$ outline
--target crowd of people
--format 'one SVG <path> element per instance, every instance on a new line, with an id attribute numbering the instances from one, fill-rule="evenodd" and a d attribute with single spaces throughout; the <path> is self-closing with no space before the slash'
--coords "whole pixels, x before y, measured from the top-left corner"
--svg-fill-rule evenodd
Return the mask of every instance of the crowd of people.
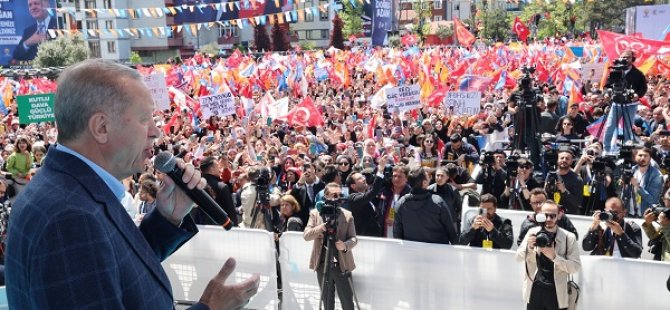
<path id="1" fill-rule="evenodd" d="M 502 77 L 503 87 L 491 83 L 482 89 L 480 112 L 474 115 L 454 115 L 440 103 L 431 104 L 440 85 L 459 91 L 460 63 L 479 68 L 470 57 L 491 58 L 491 67 L 502 61 L 511 77 L 525 64 L 518 57 L 524 52 L 493 45 L 483 50 L 448 48 L 417 51 L 357 47 L 352 51 L 296 52 L 288 56 L 266 55 L 260 59 L 239 55 L 222 59 L 197 56 L 182 63 L 139 68 L 143 74 L 166 72 L 172 95 L 171 110 L 155 111 L 151 117 L 160 130 L 141 169 L 124 178 L 121 202 L 137 226 L 153 211 L 166 175 L 153 168 L 152 157 L 166 151 L 197 168 L 207 181 L 206 190 L 229 215 L 234 226 L 265 229 L 279 235 L 286 231 L 304 231 L 306 240 L 318 239 L 328 228 L 319 215 L 324 204 L 342 206 L 342 233 L 337 235 L 338 267 L 344 272 L 355 268 L 349 250 L 356 245 L 356 235 L 510 250 L 515 241 L 519 246 L 519 255 L 542 277 L 538 280 L 529 279 L 529 305 L 546 296 L 554 278 L 547 270 L 551 264 L 561 264 L 560 279 L 579 270 L 578 251 L 573 248 L 580 237 L 583 249 L 598 255 L 639 258 L 646 245 L 641 244 L 642 230 L 654 241 L 657 260 L 670 261 L 670 194 L 666 180 L 670 159 L 670 108 L 668 101 L 670 78 L 660 75 L 634 75 L 629 82 L 636 92 L 625 105 L 614 101 L 607 82 L 574 80 L 569 92 L 558 79 L 533 81 L 539 92 L 533 107 L 526 107 L 515 94 L 517 84 Z M 11 102 L 2 123 L 1 162 L 6 178 L 0 182 L 2 201 L 11 200 L 31 181 L 61 138 L 53 123 L 20 124 L 15 100 Z M 402 85 L 419 84 L 434 88 L 422 97 L 425 103 L 420 109 L 400 112 L 377 107 L 372 103 L 386 84 Z M 255 107 L 267 93 L 276 98 L 288 97 L 290 108 L 311 97 L 322 122 L 299 122 L 280 114 L 276 119 Z M 522 150 L 514 150 L 515 125 L 523 109 L 536 109 L 538 119 L 537 138 L 542 137 L 542 162 L 535 162 Z M 196 99 L 218 91 L 223 84 L 238 97 L 236 114 L 203 119 Z M 617 121 L 614 109 L 633 111 L 630 137 L 617 141 Z M 568 217 L 573 214 L 593 216 L 594 222 L 587 236 L 578 236 Z M 524 223 L 514 223 L 496 214 L 498 208 L 533 211 Z M 536 234 L 544 227 L 554 232 L 559 247 L 536 247 Z M 477 216 L 461 220 L 464 197 L 474 206 L 482 207 Z M 197 206 L 190 211 L 195 224 L 216 224 Z M 315 245 L 310 267 L 318 270 L 324 260 L 321 246 Z M 330 63 L 328 79 L 309 74 L 322 62 Z M 561 57 L 539 57 L 546 68 L 560 68 Z M 250 76 L 241 77 L 235 69 L 251 62 L 256 68 Z M 341 298 L 350 299 L 345 279 L 335 279 Z M 626 72 L 637 72 L 632 52 L 620 55 L 631 63 Z M 565 308 L 568 297 L 558 294 L 558 308 Z M 381 63 L 370 71 L 367 65 L 374 57 Z M 644 218 L 642 229 L 629 218 Z M 513 239 L 512 229 L 523 230 L 518 240 Z M 250 95 L 253 104 L 249 107 L 242 98 Z M 298 65 L 300 73 L 283 71 Z M 551 51 L 565 47 L 551 45 Z M 598 123 L 604 124 L 600 137 Z"/>

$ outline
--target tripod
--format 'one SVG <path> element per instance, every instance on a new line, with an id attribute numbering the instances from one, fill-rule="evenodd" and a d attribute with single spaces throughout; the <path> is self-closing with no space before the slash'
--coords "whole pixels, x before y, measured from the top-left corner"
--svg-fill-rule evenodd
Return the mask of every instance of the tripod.
<path id="1" fill-rule="evenodd" d="M 263 215 L 263 224 L 265 225 L 265 229 L 271 232 L 276 232 L 276 228 L 273 222 L 273 215 L 270 209 L 269 195 L 267 187 L 268 186 L 256 185 L 256 193 L 255 206 L 252 211 L 252 215 L 251 228 L 259 228 L 260 226 L 258 216 L 261 212 Z"/>
<path id="2" fill-rule="evenodd" d="M 514 123 L 515 128 L 512 149 L 523 151 L 527 149 L 530 151 L 530 159 L 536 166 L 536 168 L 540 168 L 540 145 L 537 127 L 538 129 L 539 117 L 536 105 L 536 92 L 532 89 L 524 89 L 519 96 L 519 112 L 518 110 L 515 116 Z"/>
<path id="3" fill-rule="evenodd" d="M 629 86 L 625 78 L 622 69 L 612 70 L 610 75 L 613 94 L 612 97 L 612 103 L 609 110 L 604 115 L 604 120 L 601 124 L 598 130 L 597 137 L 601 137 L 602 132 L 605 126 L 616 126 L 617 130 L 620 117 L 623 121 L 623 132 L 618 137 L 622 146 L 626 141 L 634 139 L 634 134 L 632 130 L 633 121 L 627 111 L 632 107 L 631 102 L 632 95 L 635 93 Z M 603 143 L 607 152 L 612 152 L 611 146 L 612 134 L 614 129 L 606 131 L 603 137 Z M 613 120 L 610 124 L 609 119 L 609 117 L 614 109 Z"/>
<path id="4" fill-rule="evenodd" d="M 602 201 L 606 199 L 605 186 L 605 173 L 598 170 L 592 178 L 592 181 L 589 190 L 589 198 L 588 202 L 584 211 L 584 215 L 589 215 L 593 213 L 596 200 Z"/>
<path id="5" fill-rule="evenodd" d="M 334 256 L 337 250 L 335 247 L 338 219 L 340 213 L 339 208 L 332 219 L 324 217 L 323 220 L 326 224 L 326 230 L 324 233 L 324 239 L 326 243 L 326 253 L 321 255 L 326 259 L 322 263 L 322 278 L 320 283 L 321 289 L 321 294 L 319 304 L 319 310 L 334 310 L 335 298 L 335 281 L 333 278 L 333 272 L 341 272 L 340 267 L 335 265 Z M 346 277 L 348 288 L 353 295 L 353 297 L 357 309 L 360 309 L 355 291 L 354 289 L 350 271 L 340 274 L 340 277 Z M 344 260 L 338 263 L 344 264 Z M 346 301 L 341 300 L 342 304 Z"/>

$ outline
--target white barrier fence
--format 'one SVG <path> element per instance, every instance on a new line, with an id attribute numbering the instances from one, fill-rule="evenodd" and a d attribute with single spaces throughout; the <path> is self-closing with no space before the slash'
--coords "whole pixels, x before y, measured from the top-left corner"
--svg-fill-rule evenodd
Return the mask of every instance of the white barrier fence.
<path id="1" fill-rule="evenodd" d="M 514 252 L 411 242 L 389 239 L 359 237 L 359 245 L 352 250 L 358 267 L 353 273 L 354 288 L 362 309 L 523 309 L 522 291 L 523 264 L 514 260 Z M 249 305 L 249 309 L 278 309 L 275 249 L 272 235 L 264 231 L 237 229 L 225 232 L 215 227 L 201 227 L 201 232 L 163 264 L 171 281 L 176 299 L 198 300 L 207 284 L 229 256 L 237 258 L 238 266 L 230 281 L 239 282 L 254 273 L 261 273 L 262 281 L 259 293 Z M 582 256 L 582 271 L 575 277 L 582 289 L 579 309 L 664 309 L 668 293 L 665 286 L 670 269 L 670 264 L 643 260 Z M 280 262 L 283 286 L 282 309 L 317 309 L 320 295 L 315 272 L 307 268 L 313 242 L 305 242 L 301 233 L 285 233 L 280 240 Z"/>

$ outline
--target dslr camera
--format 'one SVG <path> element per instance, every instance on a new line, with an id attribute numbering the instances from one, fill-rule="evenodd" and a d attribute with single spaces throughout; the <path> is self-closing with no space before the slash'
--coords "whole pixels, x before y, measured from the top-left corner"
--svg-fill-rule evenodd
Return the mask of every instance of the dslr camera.
<path id="1" fill-rule="evenodd" d="M 600 213 L 599 216 L 600 221 L 618 221 L 618 218 L 616 214 L 610 211 L 604 211 Z"/>
<path id="2" fill-rule="evenodd" d="M 536 246 L 540 248 L 550 247 L 554 244 L 555 238 L 555 233 L 550 232 L 545 229 L 546 221 L 546 215 L 542 213 L 535 214 L 535 221 L 541 226 L 541 230 L 535 234 L 536 240 Z"/>

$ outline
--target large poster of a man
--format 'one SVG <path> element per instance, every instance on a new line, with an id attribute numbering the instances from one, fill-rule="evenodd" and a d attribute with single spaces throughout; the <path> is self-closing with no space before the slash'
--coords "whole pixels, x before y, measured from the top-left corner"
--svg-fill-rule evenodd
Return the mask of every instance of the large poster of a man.
<path id="1" fill-rule="evenodd" d="M 57 29 L 57 17 L 50 15 L 48 9 L 55 8 L 55 0 L 16 0 L 14 1 L 0 2 L 0 65 L 4 66 L 23 65 L 29 64 L 35 57 L 37 53 L 37 49 L 40 44 L 48 39 L 48 29 Z"/>

